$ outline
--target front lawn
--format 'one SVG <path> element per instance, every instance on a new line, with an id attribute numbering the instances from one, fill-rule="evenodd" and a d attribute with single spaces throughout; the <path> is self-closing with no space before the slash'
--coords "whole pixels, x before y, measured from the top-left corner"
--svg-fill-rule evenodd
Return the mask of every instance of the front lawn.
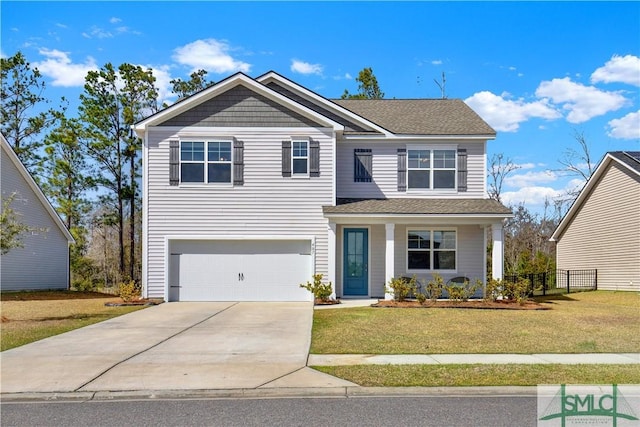
<path id="1" fill-rule="evenodd" d="M 92 293 L 64 291 L 47 291 L 43 292 L 1 292 L 0 312 L 2 321 L 0 331 L 0 352 L 48 337 L 99 322 L 141 309 L 143 307 L 106 307 L 105 303 L 111 301 L 122 301 L 117 296 Z"/>
<path id="2" fill-rule="evenodd" d="M 603 353 L 616 352 L 635 353 L 640 352 L 640 293 L 596 291 L 536 298 L 540 302 L 553 309 L 536 311 L 455 309 L 447 308 L 359 308 L 316 310 L 314 314 L 311 354 L 435 354 L 462 353 Z"/>
<path id="3" fill-rule="evenodd" d="M 362 386 L 375 387 L 438 387 L 461 386 L 533 386 L 541 384 L 640 384 L 640 368 L 636 365 L 546 365 L 524 364 L 522 365 L 372 365 L 313 367 L 319 371 L 348 380 Z"/>

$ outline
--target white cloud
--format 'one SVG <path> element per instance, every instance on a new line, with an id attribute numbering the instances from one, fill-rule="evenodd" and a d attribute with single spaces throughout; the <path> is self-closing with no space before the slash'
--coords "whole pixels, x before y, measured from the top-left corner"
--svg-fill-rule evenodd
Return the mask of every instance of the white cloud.
<path id="1" fill-rule="evenodd" d="M 499 96 L 487 91 L 476 93 L 464 101 L 495 129 L 499 131 L 514 132 L 518 130 L 519 124 L 533 118 L 541 118 L 550 120 L 559 118 L 562 115 L 550 105 L 546 99 L 539 100 L 531 102 L 527 102 L 522 99 L 513 100 L 509 99 L 506 93 Z"/>
<path id="2" fill-rule="evenodd" d="M 625 83 L 636 86 L 640 86 L 640 58 L 632 55 L 623 56 L 615 55 L 603 66 L 595 70 L 591 76 L 591 82 L 594 83 L 600 82 L 609 83 L 616 82 Z"/>
<path id="3" fill-rule="evenodd" d="M 110 18 L 109 22 L 112 24 L 116 24 L 122 22 L 122 19 L 121 19 L 117 17 L 113 17 L 111 18 Z"/>
<path id="4" fill-rule="evenodd" d="M 112 38 L 113 34 L 109 31 L 102 28 L 94 25 L 95 26 L 92 26 L 88 32 L 84 32 L 83 31 L 82 36 L 86 38 L 99 38 L 97 39 Z"/>
<path id="5" fill-rule="evenodd" d="M 618 139 L 640 139 L 640 109 L 639 111 L 630 113 L 619 119 L 614 119 L 608 122 L 609 131 L 607 133 L 608 136 Z"/>
<path id="6" fill-rule="evenodd" d="M 322 64 L 313 64 L 295 59 L 292 59 L 291 67 L 290 68 L 292 72 L 308 75 L 308 74 L 312 74 L 321 75 L 323 70 Z"/>
<path id="7" fill-rule="evenodd" d="M 540 184 L 553 182 L 557 180 L 557 175 L 552 171 L 544 170 L 546 171 L 530 171 L 523 173 L 510 175 L 505 178 L 504 182 L 506 186 L 513 187 L 527 187 L 532 186 L 536 184 Z"/>
<path id="8" fill-rule="evenodd" d="M 164 102 L 170 105 L 173 101 L 170 100 L 170 98 L 175 98 L 175 96 L 172 92 L 172 85 L 170 82 L 173 78 L 170 74 L 170 66 L 166 65 L 161 65 L 155 66 L 151 65 L 141 66 L 144 68 L 150 68 L 153 70 L 153 74 L 156 79 L 155 85 L 158 90 L 158 98 L 160 105 Z"/>
<path id="9" fill-rule="evenodd" d="M 443 61 L 439 59 L 435 60 L 432 60 L 431 63 L 433 65 L 439 65 L 443 64 Z"/>
<path id="10" fill-rule="evenodd" d="M 71 87 L 84 85 L 86 76 L 89 71 L 98 69 L 95 60 L 89 56 L 84 64 L 73 64 L 67 53 L 58 50 L 40 49 L 39 53 L 47 58 L 40 62 L 34 62 L 34 67 L 38 69 L 42 74 L 51 78 L 53 86 Z"/>
<path id="11" fill-rule="evenodd" d="M 502 204 L 514 206 L 520 204 L 524 204 L 528 207 L 535 206 L 543 206 L 546 200 L 551 200 L 563 194 L 561 190 L 557 190 L 551 187 L 537 186 L 522 187 L 516 191 L 504 192 L 501 195 Z"/>
<path id="12" fill-rule="evenodd" d="M 196 71 L 199 69 L 204 69 L 209 72 L 221 74 L 238 71 L 247 72 L 252 68 L 250 64 L 232 58 L 229 52 L 231 49 L 227 43 L 213 39 L 207 39 L 203 40 L 197 40 L 184 46 L 176 48 L 172 57 L 178 63 L 192 67 L 192 71 Z"/>
<path id="13" fill-rule="evenodd" d="M 594 117 L 599 116 L 618 109 L 628 104 L 628 100 L 618 92 L 612 92 L 602 91 L 592 86 L 587 86 L 573 82 L 570 78 L 566 77 L 561 79 L 557 78 L 550 81 L 543 81 L 536 91 L 536 96 L 543 98 L 549 98 L 554 104 L 562 104 L 562 108 L 568 111 L 567 121 L 571 123 L 582 123 L 587 121 Z"/>
<path id="14" fill-rule="evenodd" d="M 536 167 L 536 164 L 532 163 L 523 163 L 519 164 L 515 164 L 515 166 L 519 169 L 524 170 L 528 169 L 532 169 Z"/>

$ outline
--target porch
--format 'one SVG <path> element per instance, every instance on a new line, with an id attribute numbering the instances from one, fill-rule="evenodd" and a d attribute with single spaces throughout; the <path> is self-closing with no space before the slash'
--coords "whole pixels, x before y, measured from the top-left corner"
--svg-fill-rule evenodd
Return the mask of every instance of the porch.
<path id="1" fill-rule="evenodd" d="M 486 282 L 488 257 L 486 251 L 488 239 L 493 239 L 491 261 L 493 278 L 503 278 L 503 234 L 502 221 L 510 215 L 509 210 L 497 202 L 484 199 L 386 199 L 349 202 L 323 209 L 327 219 L 328 251 L 328 280 L 334 283 L 335 296 L 342 298 L 393 298 L 385 290 L 385 285 L 395 276 L 415 276 L 424 283 L 430 280 L 435 272 L 440 274 L 446 281 L 454 277 L 462 276 Z"/>

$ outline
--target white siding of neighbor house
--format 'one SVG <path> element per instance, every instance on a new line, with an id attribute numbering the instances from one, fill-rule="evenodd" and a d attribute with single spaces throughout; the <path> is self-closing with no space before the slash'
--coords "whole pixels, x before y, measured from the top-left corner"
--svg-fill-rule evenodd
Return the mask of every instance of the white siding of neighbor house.
<path id="1" fill-rule="evenodd" d="M 429 272 L 419 272 L 407 271 L 406 264 L 407 256 L 407 230 L 432 229 L 457 229 L 457 271 L 453 273 L 440 273 L 445 282 L 449 279 L 456 276 L 467 276 L 473 283 L 477 279 L 484 280 L 484 258 L 485 254 L 484 241 L 484 229 L 477 225 L 454 225 L 450 226 L 421 224 L 410 225 L 396 224 L 395 229 L 395 254 L 394 277 L 404 276 L 411 277 L 415 275 L 422 283 L 426 283 L 434 276 Z M 385 248 L 385 224 L 368 225 L 341 225 L 337 227 L 337 245 L 336 257 L 338 268 L 336 275 L 336 290 L 338 296 L 342 295 L 343 254 L 343 242 L 344 228 L 369 228 L 369 267 L 370 297 L 384 297 L 385 291 Z"/>
<path id="2" fill-rule="evenodd" d="M 11 249 L 6 255 L 0 255 L 0 288 L 4 290 L 68 289 L 69 284 L 68 251 L 68 240 L 42 203 L 32 188 L 20 173 L 16 166 L 5 152 L 3 146 L 1 160 L 1 191 L 3 200 L 11 196 L 15 191 L 16 195 L 11 206 L 15 213 L 19 214 L 18 220 L 24 224 L 38 229 L 38 231 L 24 233 L 22 240 L 24 247 Z"/>
<path id="3" fill-rule="evenodd" d="M 557 268 L 569 270 L 597 269 L 598 289 L 640 291 L 640 177 L 627 169 L 612 161 L 583 203 L 559 239 L 557 245 Z"/>
<path id="4" fill-rule="evenodd" d="M 204 236 L 315 236 L 315 272 L 327 275 L 327 220 L 323 217 L 322 206 L 334 204 L 333 162 L 335 142 L 332 129 L 308 128 L 271 128 L 267 127 L 219 128 L 188 128 L 189 136 L 175 128 L 151 128 L 148 135 L 147 164 L 148 191 L 146 208 L 147 218 L 147 275 L 146 288 L 148 297 L 164 298 L 166 274 L 165 236 L 191 236 L 200 238 Z M 169 185 L 169 139 L 193 139 L 215 137 L 233 137 L 244 142 L 244 186 L 221 186 L 206 184 Z M 282 177 L 281 164 L 281 143 L 293 136 L 306 136 L 320 143 L 320 176 L 312 178 Z"/>
<path id="5" fill-rule="evenodd" d="M 337 197 L 342 198 L 426 198 L 430 197 L 447 198 L 482 198 L 486 197 L 485 184 L 485 149 L 486 143 L 482 141 L 467 142 L 463 141 L 443 141 L 439 142 L 425 141 L 414 141 L 398 143 L 378 142 L 365 141 L 359 142 L 351 141 L 339 143 L 337 151 Z M 464 192 L 455 191 L 433 193 L 397 192 L 397 149 L 419 144 L 430 145 L 436 145 L 440 144 L 448 146 L 457 145 L 458 149 L 467 149 L 468 190 Z M 354 152 L 356 148 L 372 149 L 372 182 L 354 182 Z"/>

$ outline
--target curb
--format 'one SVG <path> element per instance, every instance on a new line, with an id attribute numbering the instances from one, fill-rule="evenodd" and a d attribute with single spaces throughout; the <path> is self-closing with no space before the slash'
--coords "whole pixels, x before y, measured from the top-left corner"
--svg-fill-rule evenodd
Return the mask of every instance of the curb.
<path id="1" fill-rule="evenodd" d="M 58 402 L 140 400 L 219 399 L 234 399 L 297 398 L 350 398 L 380 396 L 391 397 L 444 397 L 459 396 L 463 397 L 482 396 L 523 396 L 536 397 L 537 386 L 458 387 L 350 387 L 320 387 L 236 389 L 190 390 L 145 390 L 82 392 L 42 392 L 4 393 L 0 394 L 1 403 L 40 402 Z"/>

